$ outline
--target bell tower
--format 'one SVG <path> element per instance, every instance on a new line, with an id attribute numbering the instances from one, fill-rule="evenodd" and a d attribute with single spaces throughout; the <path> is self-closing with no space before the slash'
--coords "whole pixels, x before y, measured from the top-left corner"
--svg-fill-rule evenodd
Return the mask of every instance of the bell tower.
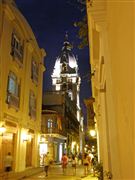
<path id="1" fill-rule="evenodd" d="M 53 89 L 57 91 L 65 91 L 68 95 L 70 99 L 76 103 L 77 107 L 77 117 L 78 121 L 80 121 L 79 118 L 80 104 L 79 98 L 80 86 L 81 81 L 80 77 L 78 73 L 78 68 L 77 59 L 72 52 L 73 47 L 72 46 L 68 40 L 68 35 L 66 32 L 64 42 L 60 54 L 56 59 L 55 64 L 52 75 L 52 81 Z"/>

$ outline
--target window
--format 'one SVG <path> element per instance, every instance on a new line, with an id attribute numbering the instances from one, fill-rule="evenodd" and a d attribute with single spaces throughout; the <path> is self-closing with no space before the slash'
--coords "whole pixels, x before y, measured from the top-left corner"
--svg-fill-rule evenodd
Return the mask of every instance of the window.
<path id="1" fill-rule="evenodd" d="M 52 119 L 48 119 L 48 129 L 52 128 L 53 126 L 53 120 Z"/>
<path id="2" fill-rule="evenodd" d="M 33 91 L 30 91 L 29 102 L 29 114 L 31 118 L 35 120 L 36 118 L 36 99 L 35 95 Z"/>
<path id="3" fill-rule="evenodd" d="M 7 94 L 7 102 L 8 104 L 17 108 L 19 108 L 19 90 L 20 88 L 17 77 L 13 72 L 10 72 L 8 78 Z"/>
<path id="4" fill-rule="evenodd" d="M 15 33 L 12 33 L 11 46 L 11 55 L 16 59 L 19 64 L 21 63 L 22 65 L 23 61 L 23 47 L 20 40 Z"/>
<path id="5" fill-rule="evenodd" d="M 48 133 L 52 133 L 53 125 L 53 120 L 52 119 L 48 119 L 47 125 L 48 129 Z"/>
<path id="6" fill-rule="evenodd" d="M 38 76 L 39 72 L 38 63 L 37 65 L 36 61 L 32 60 L 31 69 L 31 77 L 34 83 L 35 82 L 37 85 L 38 81 Z"/>

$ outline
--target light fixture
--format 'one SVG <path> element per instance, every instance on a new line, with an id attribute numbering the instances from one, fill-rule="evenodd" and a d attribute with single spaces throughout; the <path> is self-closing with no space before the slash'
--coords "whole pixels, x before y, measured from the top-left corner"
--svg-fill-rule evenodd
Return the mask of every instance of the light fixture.
<path id="1" fill-rule="evenodd" d="M 23 141 L 27 141 L 31 140 L 31 135 L 29 134 L 23 134 Z"/>
<path id="2" fill-rule="evenodd" d="M 96 134 L 96 131 L 93 129 L 90 130 L 90 134 L 93 138 Z"/>
<path id="3" fill-rule="evenodd" d="M 0 135 L 4 135 L 3 134 L 6 130 L 6 128 L 3 124 L 0 128 Z"/>

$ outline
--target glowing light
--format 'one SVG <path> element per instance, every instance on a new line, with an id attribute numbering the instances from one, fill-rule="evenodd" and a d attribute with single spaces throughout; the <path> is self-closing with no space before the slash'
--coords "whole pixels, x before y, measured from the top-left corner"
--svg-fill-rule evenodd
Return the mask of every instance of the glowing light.
<path id="1" fill-rule="evenodd" d="M 60 85 L 56 85 L 56 91 L 59 91 L 60 89 Z"/>
<path id="2" fill-rule="evenodd" d="M 73 77 L 72 80 L 73 83 L 76 83 L 76 77 Z"/>
<path id="3" fill-rule="evenodd" d="M 76 68 L 77 67 L 77 63 L 76 60 L 74 56 L 69 56 L 69 66 L 72 68 Z"/>
<path id="4" fill-rule="evenodd" d="M 29 134 L 22 134 L 22 137 L 23 141 L 29 141 L 27 140 L 31 141 L 31 135 Z"/>
<path id="5" fill-rule="evenodd" d="M 6 128 L 3 124 L 0 128 L 0 133 L 3 134 L 6 130 Z"/>
<path id="6" fill-rule="evenodd" d="M 39 147 L 40 153 L 39 151 L 40 155 L 45 154 L 48 152 L 48 145 L 46 144 L 40 144 L 40 149 Z"/>
<path id="7" fill-rule="evenodd" d="M 90 130 L 90 134 L 93 138 L 96 134 L 96 131 L 94 130 Z"/>
<path id="8" fill-rule="evenodd" d="M 62 155 L 62 144 L 60 144 L 59 147 L 59 161 L 61 161 Z"/>

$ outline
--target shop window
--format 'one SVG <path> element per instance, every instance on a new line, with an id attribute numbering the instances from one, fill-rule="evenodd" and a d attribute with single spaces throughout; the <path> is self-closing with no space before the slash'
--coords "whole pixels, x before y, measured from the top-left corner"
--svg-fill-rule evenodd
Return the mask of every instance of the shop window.
<path id="1" fill-rule="evenodd" d="M 31 78 L 33 82 L 37 84 L 38 82 L 38 78 L 39 70 L 38 65 L 35 60 L 32 60 L 31 69 Z"/>
<path id="2" fill-rule="evenodd" d="M 36 118 L 36 99 L 35 95 L 33 91 L 30 91 L 29 102 L 29 114 L 31 118 L 35 120 Z"/>
<path id="3" fill-rule="evenodd" d="M 18 36 L 14 33 L 12 33 L 11 44 L 11 54 L 20 65 L 23 63 L 23 47 L 21 41 Z"/>
<path id="4" fill-rule="evenodd" d="M 12 72 L 10 72 L 8 78 L 7 94 L 7 103 L 11 106 L 15 107 L 17 110 L 19 107 L 19 103 L 20 99 L 19 94 L 20 86 L 18 82 L 17 76 Z"/>

